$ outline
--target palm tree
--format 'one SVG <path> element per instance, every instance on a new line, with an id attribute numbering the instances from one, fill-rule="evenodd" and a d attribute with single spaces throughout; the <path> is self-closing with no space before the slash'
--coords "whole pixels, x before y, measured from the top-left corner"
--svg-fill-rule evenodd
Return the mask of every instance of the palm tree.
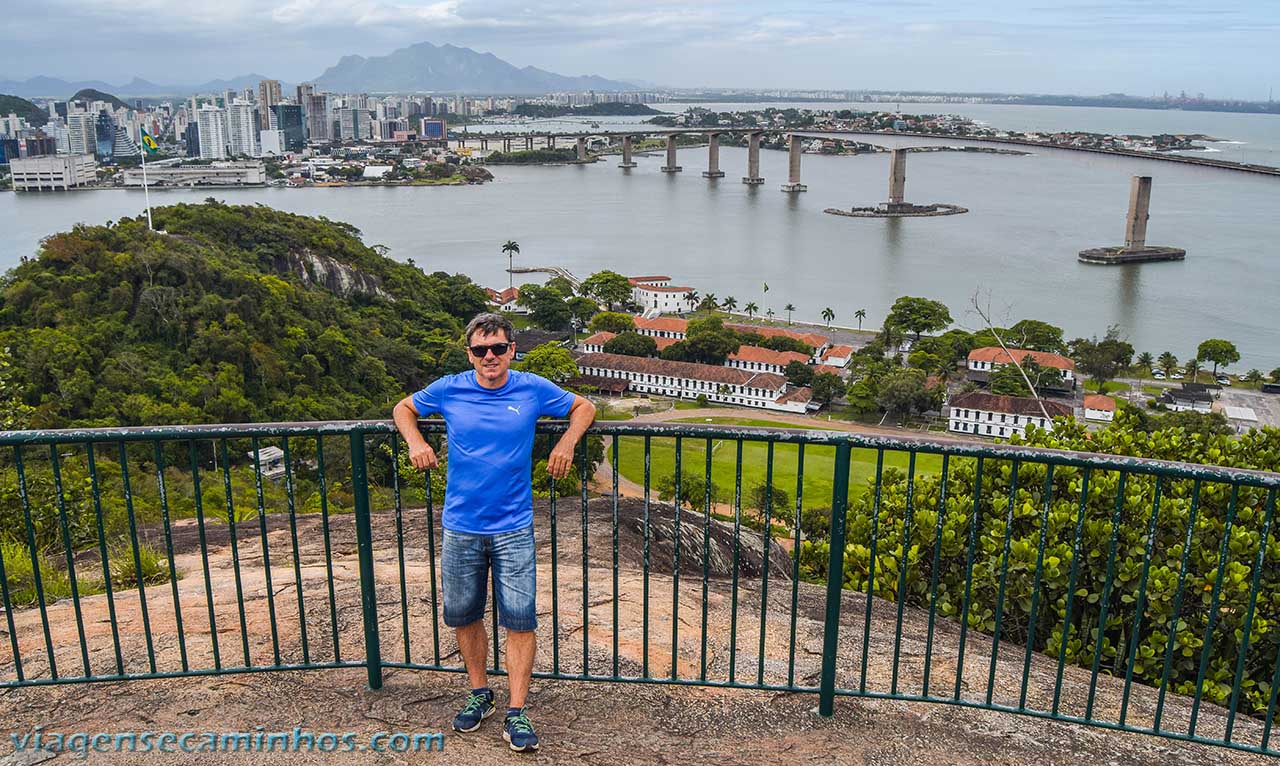
<path id="1" fill-rule="evenodd" d="M 1136 365 L 1140 370 L 1145 369 L 1149 375 L 1155 363 L 1152 353 L 1147 352 L 1143 352 L 1138 355 L 1135 361 Z"/>
<path id="2" fill-rule="evenodd" d="M 821 314 L 822 318 L 826 321 L 828 329 L 830 326 L 830 322 L 834 319 L 835 315 L 833 310 L 829 307 L 823 309 Z"/>
<path id="3" fill-rule="evenodd" d="M 730 313 L 737 308 L 737 303 L 736 298 L 732 296 L 729 296 L 721 303 L 721 307 L 728 313 Z"/>
<path id="4" fill-rule="evenodd" d="M 702 298 L 702 303 L 707 304 L 713 312 L 719 305 L 717 296 L 713 293 L 708 293 Z"/>
<path id="5" fill-rule="evenodd" d="M 787 312 L 788 316 L 787 322 L 789 327 L 791 324 L 791 316 L 792 312 L 796 310 L 793 304 L 787 303 L 784 309 Z"/>
<path id="6" fill-rule="evenodd" d="M 1200 371 L 1201 361 L 1197 356 L 1194 356 L 1185 363 L 1186 371 L 1186 376 L 1190 381 L 1195 382 L 1199 369 Z"/>
<path id="7" fill-rule="evenodd" d="M 773 309 L 769 308 L 766 312 L 767 316 L 771 320 L 775 313 Z"/>
<path id="8" fill-rule="evenodd" d="M 745 314 L 747 312 L 749 318 L 753 317 L 754 313 L 759 310 L 758 305 L 754 302 L 748 302 L 744 307 Z"/>
<path id="9" fill-rule="evenodd" d="M 508 240 L 501 248 L 502 252 L 508 255 L 509 261 L 509 288 L 513 286 L 512 261 L 514 254 L 520 253 L 520 247 L 516 241 L 512 240 Z"/>
<path id="10" fill-rule="evenodd" d="M 861 327 L 862 321 L 866 318 L 867 314 L 866 310 L 861 308 L 856 311 L 854 315 L 858 322 L 858 328 L 860 331 Z"/>
<path id="11" fill-rule="evenodd" d="M 1165 372 L 1166 376 L 1171 375 L 1173 370 L 1177 367 L 1178 361 L 1176 357 L 1170 351 L 1164 351 L 1158 358 L 1159 367 Z"/>
<path id="12" fill-rule="evenodd" d="M 690 290 L 684 294 L 683 298 L 684 302 L 688 303 L 691 311 L 699 299 L 699 293 L 695 290 Z"/>

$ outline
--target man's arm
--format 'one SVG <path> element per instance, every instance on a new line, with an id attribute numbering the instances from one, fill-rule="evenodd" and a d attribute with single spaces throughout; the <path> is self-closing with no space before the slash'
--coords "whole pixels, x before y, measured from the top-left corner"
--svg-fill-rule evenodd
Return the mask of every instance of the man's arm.
<path id="1" fill-rule="evenodd" d="M 419 414 L 414 404 L 411 396 L 407 396 L 395 405 L 393 409 L 393 419 L 398 430 L 408 445 L 410 460 L 413 466 L 421 470 L 438 467 L 438 459 L 431 447 L 427 444 L 418 427 Z"/>
<path id="2" fill-rule="evenodd" d="M 547 470 L 549 475 L 555 479 L 565 478 L 571 468 L 575 449 L 578 442 L 595 419 L 596 407 L 591 401 L 581 396 L 576 395 L 568 415 L 570 425 L 549 455 Z"/>

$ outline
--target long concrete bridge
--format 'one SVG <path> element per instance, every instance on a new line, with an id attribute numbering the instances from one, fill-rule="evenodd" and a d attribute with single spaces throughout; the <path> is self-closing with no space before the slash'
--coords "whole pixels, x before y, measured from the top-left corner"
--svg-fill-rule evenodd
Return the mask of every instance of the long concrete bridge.
<path id="1" fill-rule="evenodd" d="M 757 186 L 764 181 L 759 172 L 759 155 L 761 136 L 771 133 L 782 133 L 788 136 L 789 170 L 787 183 L 782 185 L 782 191 L 795 192 L 806 190 L 800 178 L 802 143 L 798 138 L 848 139 L 893 150 L 917 146 L 953 146 L 957 144 L 996 144 L 1033 147 L 1039 149 L 1077 151 L 1220 168 L 1264 175 L 1280 176 L 1280 168 L 1199 157 L 1121 149 L 1106 149 L 1052 144 L 1024 139 L 1000 137 L 952 136 L 900 131 L 858 131 L 818 129 L 793 130 L 772 128 L 726 126 L 711 128 L 676 128 L 507 133 L 455 133 L 450 139 L 465 147 L 469 141 L 486 150 L 493 144 L 508 153 L 516 149 L 532 150 L 538 145 L 556 149 L 558 140 L 574 141 L 580 161 L 588 158 L 587 141 L 595 137 L 620 141 L 622 154 L 621 168 L 634 168 L 633 149 L 636 140 L 659 136 L 666 141 L 666 161 L 662 167 L 663 172 L 674 173 L 684 169 L 677 163 L 677 144 L 679 136 L 705 136 L 707 140 L 708 165 L 702 176 L 713 179 L 725 176 L 719 165 L 720 136 L 746 136 L 748 153 L 747 172 L 741 182 Z"/>

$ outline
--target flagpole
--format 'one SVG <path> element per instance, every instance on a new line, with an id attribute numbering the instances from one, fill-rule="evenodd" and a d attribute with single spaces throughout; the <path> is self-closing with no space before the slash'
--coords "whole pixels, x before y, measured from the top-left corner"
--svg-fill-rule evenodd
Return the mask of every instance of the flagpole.
<path id="1" fill-rule="evenodd" d="M 147 148 L 142 138 L 142 128 L 140 124 L 138 128 L 139 134 L 139 143 L 141 159 L 142 176 L 147 214 L 148 228 L 153 231 L 151 208 L 149 197 L 149 192 L 147 178 L 145 157 L 147 152 Z"/>

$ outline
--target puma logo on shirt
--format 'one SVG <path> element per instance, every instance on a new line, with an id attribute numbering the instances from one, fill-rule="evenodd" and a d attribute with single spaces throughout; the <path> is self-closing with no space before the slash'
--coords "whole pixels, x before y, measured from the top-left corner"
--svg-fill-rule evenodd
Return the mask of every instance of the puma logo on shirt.
<path id="1" fill-rule="evenodd" d="M 518 415 L 520 414 L 520 408 L 515 406 L 509 405 L 508 404 L 507 409 L 514 412 Z"/>

